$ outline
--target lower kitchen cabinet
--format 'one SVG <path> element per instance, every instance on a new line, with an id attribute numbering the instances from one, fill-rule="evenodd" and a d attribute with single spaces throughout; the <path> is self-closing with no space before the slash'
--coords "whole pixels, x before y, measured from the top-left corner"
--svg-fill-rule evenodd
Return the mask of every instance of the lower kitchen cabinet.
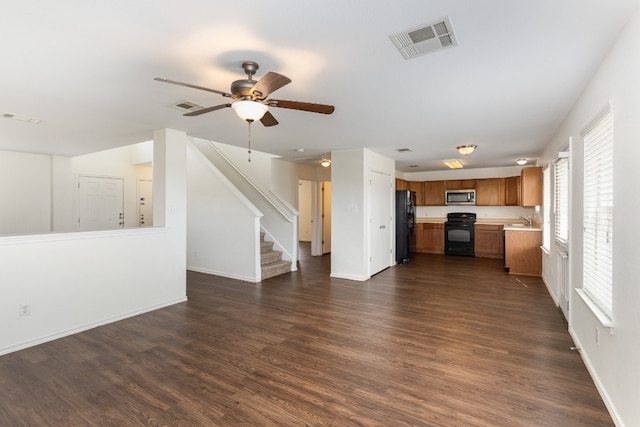
<path id="1" fill-rule="evenodd" d="M 540 247 L 542 243 L 542 232 L 538 230 L 505 230 L 505 268 L 509 268 L 509 273 L 514 274 L 537 276 L 541 276 L 542 270 L 542 255 Z"/>
<path id="2" fill-rule="evenodd" d="M 474 248 L 476 257 L 493 258 L 503 258 L 504 252 L 503 225 L 481 224 L 476 224 L 475 229 Z"/>
<path id="3" fill-rule="evenodd" d="M 436 254 L 444 254 L 444 223 L 421 223 L 416 225 L 416 252 Z"/>

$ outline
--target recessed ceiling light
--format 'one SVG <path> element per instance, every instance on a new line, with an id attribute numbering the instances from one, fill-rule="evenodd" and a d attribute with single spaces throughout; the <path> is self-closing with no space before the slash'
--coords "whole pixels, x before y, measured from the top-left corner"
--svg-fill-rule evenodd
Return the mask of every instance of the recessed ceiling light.
<path id="1" fill-rule="evenodd" d="M 295 149 L 294 151 L 299 152 L 303 152 L 306 150 L 303 148 L 297 148 L 299 149 Z"/>

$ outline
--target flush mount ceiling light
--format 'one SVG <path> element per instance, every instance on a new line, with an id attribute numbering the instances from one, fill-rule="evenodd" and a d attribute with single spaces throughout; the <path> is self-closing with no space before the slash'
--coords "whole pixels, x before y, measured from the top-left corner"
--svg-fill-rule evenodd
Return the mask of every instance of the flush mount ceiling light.
<path id="1" fill-rule="evenodd" d="M 523 165 L 527 164 L 527 159 L 523 158 L 520 158 L 516 160 L 516 162 L 517 164 L 522 166 Z"/>
<path id="2" fill-rule="evenodd" d="M 452 169 L 456 169 L 463 168 L 463 164 L 457 159 L 446 159 L 448 160 L 443 160 L 444 164 L 450 168 Z"/>
<path id="3" fill-rule="evenodd" d="M 1 117 L 14 120 L 25 122 L 33 124 L 38 124 L 42 122 L 42 120 L 34 118 L 23 116 L 21 116 L 9 113 L 2 113 Z"/>
<path id="4" fill-rule="evenodd" d="M 237 115 L 239 117 L 243 120 L 248 121 L 256 121 L 261 119 L 268 110 L 268 106 L 264 104 L 255 101 L 245 100 L 240 100 L 242 101 L 237 101 L 231 104 L 231 106 Z"/>
<path id="5" fill-rule="evenodd" d="M 462 146 L 458 146 L 457 149 L 458 150 L 460 154 L 465 155 L 471 154 L 477 147 L 477 145 L 460 145 Z"/>
<path id="6" fill-rule="evenodd" d="M 330 166 L 331 164 L 331 160 L 323 158 L 320 163 L 321 165 L 321 166 L 325 167 L 325 168 Z"/>

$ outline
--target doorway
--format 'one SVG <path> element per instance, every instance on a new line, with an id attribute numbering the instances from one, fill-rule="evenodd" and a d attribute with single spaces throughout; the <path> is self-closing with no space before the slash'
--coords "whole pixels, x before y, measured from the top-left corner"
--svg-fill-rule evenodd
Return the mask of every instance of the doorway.
<path id="1" fill-rule="evenodd" d="M 298 179 L 298 210 L 299 214 L 298 219 L 298 240 L 304 242 L 312 242 L 312 228 L 313 224 L 312 211 L 312 182 L 309 180 Z"/>
<path id="2" fill-rule="evenodd" d="M 393 251 L 391 246 L 392 238 L 391 234 L 392 230 L 392 212 L 395 201 L 391 176 L 380 172 L 370 171 L 369 203 L 371 215 L 369 231 L 370 241 L 369 245 L 370 261 L 369 275 L 373 275 L 385 269 L 391 265 L 391 259 Z"/>
<path id="3" fill-rule="evenodd" d="M 124 213 L 124 201 L 123 196 L 124 180 L 121 178 L 113 178 L 82 176 L 78 176 L 78 228 L 82 231 L 90 231 L 123 228 L 125 224 Z"/>
<path id="4" fill-rule="evenodd" d="M 331 181 L 321 181 L 322 199 L 321 207 L 322 229 L 321 234 L 322 244 L 322 254 L 326 254 L 331 252 Z"/>

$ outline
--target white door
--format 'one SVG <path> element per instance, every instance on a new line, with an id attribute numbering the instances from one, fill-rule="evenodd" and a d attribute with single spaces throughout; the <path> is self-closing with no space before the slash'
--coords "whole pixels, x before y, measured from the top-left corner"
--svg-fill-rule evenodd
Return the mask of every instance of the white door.
<path id="1" fill-rule="evenodd" d="M 78 221 L 79 229 L 83 231 L 89 231 L 122 228 L 124 227 L 123 179 L 117 178 L 111 178 L 79 176 L 78 181 L 78 206 L 79 210 Z"/>
<path id="2" fill-rule="evenodd" d="M 312 238 L 312 183 L 308 180 L 299 180 L 298 203 L 298 210 L 299 214 L 298 221 L 298 241 L 311 242 Z"/>
<path id="3" fill-rule="evenodd" d="M 392 176 L 372 171 L 370 173 L 370 210 L 371 214 L 370 219 L 370 269 L 369 274 L 372 275 L 377 273 L 390 266 L 392 253 L 391 243 L 392 217 L 392 206 L 394 202 L 392 195 L 392 184 L 391 177 Z"/>
<path id="4" fill-rule="evenodd" d="M 322 184 L 322 250 L 323 254 L 330 253 L 331 251 L 331 181 L 323 181 Z"/>
<path id="5" fill-rule="evenodd" d="M 152 182 L 151 180 L 138 180 L 138 223 L 140 227 L 153 226 L 153 215 Z"/>

